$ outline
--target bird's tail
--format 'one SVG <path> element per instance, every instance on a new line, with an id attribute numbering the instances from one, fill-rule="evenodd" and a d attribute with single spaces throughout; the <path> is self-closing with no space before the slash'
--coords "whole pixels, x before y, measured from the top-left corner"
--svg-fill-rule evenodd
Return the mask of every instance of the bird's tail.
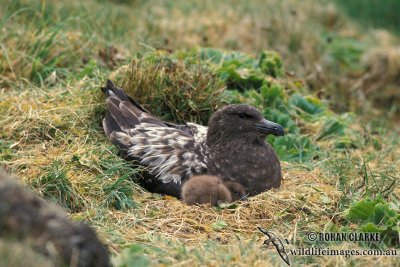
<path id="1" fill-rule="evenodd" d="M 132 103 L 130 97 L 125 93 L 123 89 L 118 87 L 114 85 L 112 81 L 108 80 L 106 86 L 101 88 L 103 92 L 107 95 L 106 105 L 107 107 L 107 112 L 105 117 L 103 120 L 103 128 L 105 132 L 108 137 L 114 132 L 124 132 L 128 129 L 134 127 L 139 123 L 138 118 L 140 115 L 141 111 L 136 109 Z"/>
<path id="2" fill-rule="evenodd" d="M 123 89 L 116 86 L 114 84 L 111 80 L 108 79 L 105 87 L 101 87 L 102 91 L 109 97 L 113 96 L 117 98 L 122 101 L 124 101 L 131 102 L 136 108 L 142 112 L 149 113 L 149 112 L 136 101 L 126 94 L 126 93 Z"/>
<path id="3" fill-rule="evenodd" d="M 123 89 L 115 86 L 111 80 L 107 80 L 106 86 L 101 88 L 102 90 L 107 96 L 106 104 L 107 110 L 105 117 L 103 120 L 103 128 L 106 134 L 114 144 L 118 146 L 123 151 L 127 151 L 131 144 L 128 137 L 129 131 L 142 123 L 149 123 L 157 125 L 165 125 L 162 121 L 152 115 L 137 102 L 127 95 Z"/>

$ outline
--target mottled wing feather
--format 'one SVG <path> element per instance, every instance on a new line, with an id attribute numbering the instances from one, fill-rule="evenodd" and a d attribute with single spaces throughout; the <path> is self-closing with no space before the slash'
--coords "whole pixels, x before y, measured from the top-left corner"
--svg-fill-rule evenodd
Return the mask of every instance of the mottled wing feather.
<path id="1" fill-rule="evenodd" d="M 165 183 L 173 182 L 178 183 L 183 179 L 195 174 L 200 174 L 206 171 L 205 151 L 206 151 L 204 143 L 206 127 L 191 123 L 186 125 L 177 125 L 163 121 L 152 115 L 139 104 L 127 95 L 124 90 L 114 85 L 111 81 L 107 81 L 106 87 L 102 88 L 108 97 L 106 102 L 108 111 L 103 122 L 103 127 L 110 140 L 120 148 L 121 155 L 125 158 L 135 160 L 146 166 L 150 169 L 150 173 L 154 175 L 161 181 Z"/>
<path id="2" fill-rule="evenodd" d="M 187 123 L 183 125 L 179 125 L 168 122 L 162 122 L 167 126 L 173 128 L 178 129 L 185 133 L 190 135 L 193 136 L 196 142 L 200 143 L 204 141 L 206 137 L 208 128 L 207 126 L 203 126 L 195 123 Z"/>
<path id="3" fill-rule="evenodd" d="M 113 132 L 110 139 L 114 139 L 119 143 L 123 143 L 128 149 L 128 155 L 138 159 L 140 163 L 149 167 L 150 173 L 154 175 L 160 180 L 165 183 L 171 182 L 180 183 L 182 178 L 206 172 L 207 169 L 202 148 L 203 144 L 196 142 L 193 136 L 185 133 L 178 129 L 165 127 L 145 122 L 136 125 L 136 127 L 124 132 Z"/>
<path id="4" fill-rule="evenodd" d="M 205 141 L 207 133 L 208 127 L 193 123 L 186 123 L 186 124 L 190 129 L 193 136 L 196 142 L 201 143 Z"/>

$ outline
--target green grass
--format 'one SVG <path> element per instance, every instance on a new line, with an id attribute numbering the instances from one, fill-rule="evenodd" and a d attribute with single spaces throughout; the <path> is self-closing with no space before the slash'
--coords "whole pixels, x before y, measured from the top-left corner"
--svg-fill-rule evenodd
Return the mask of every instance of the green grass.
<path id="1" fill-rule="evenodd" d="M 39 191 L 44 198 L 49 199 L 68 209 L 73 212 L 79 211 L 82 205 L 80 202 L 79 197 L 74 190 L 67 176 L 67 173 L 70 166 L 64 164 L 56 159 L 44 172 L 45 174 L 39 177 L 32 182 L 32 186 L 38 191 Z"/>
<path id="2" fill-rule="evenodd" d="M 109 180 L 103 186 L 103 192 L 106 196 L 102 204 L 107 208 L 114 208 L 120 210 L 130 209 L 136 207 L 137 205 L 133 199 L 135 192 L 133 179 L 139 175 L 132 171 L 132 166 L 113 157 L 109 157 L 107 158 L 101 159 L 100 165 L 104 171 L 98 176 L 97 181 L 101 182 L 105 180 Z M 113 177 L 118 177 L 118 179 L 113 179 Z"/>
<path id="3" fill-rule="evenodd" d="M 377 27 L 389 29 L 397 33 L 400 33 L 400 19 L 397 12 L 400 8 L 400 4 L 399 1 L 393 0 L 387 0 L 384 2 L 377 0 L 366 0 L 368 1 L 360 0 L 348 1 L 340 0 L 336 0 L 340 5 L 347 13 L 351 17 L 359 21 L 363 25 L 367 27 Z"/>
<path id="4" fill-rule="evenodd" d="M 295 1 L 256 1 L 250 4 L 239 0 L 233 4 L 228 1 L 220 1 L 217 9 L 212 1 L 206 1 L 202 3 L 179 1 L 172 5 L 166 2 L 157 3 L 157 9 L 151 1 L 91 1 L 62 3 L 55 1 L 7 0 L 0 12 L 2 19 L 0 25 L 7 26 L 7 30 L 1 34 L 0 84 L 7 87 L 27 80 L 46 87 L 51 86 L 55 83 L 78 80 L 85 76 L 95 77 L 98 70 L 104 73 L 118 65 L 129 62 L 130 57 L 137 52 L 158 49 L 169 51 L 196 46 L 203 46 L 233 49 L 254 54 L 266 49 L 276 50 L 283 57 L 287 72 L 293 72 L 299 77 L 304 77 L 307 87 L 316 93 L 322 91 L 334 100 L 331 104 L 336 110 L 368 110 L 357 98 L 359 94 L 349 89 L 354 87 L 369 98 L 372 103 L 381 107 L 386 107 L 393 97 L 398 100 L 398 93 L 391 88 L 397 84 L 396 79 L 387 79 L 379 83 L 373 80 L 359 88 L 362 73 L 374 74 L 374 65 L 361 59 L 371 54 L 373 48 L 383 45 L 395 46 L 397 40 L 372 33 L 365 35 L 363 30 L 354 29 L 354 25 L 341 13 L 330 0 L 321 5 L 315 5 L 312 0 L 307 0 L 299 6 Z M 397 65 L 383 63 L 388 69 L 384 75 L 398 71 Z M 390 95 L 375 94 L 382 90 L 387 91 Z"/>
<path id="5" fill-rule="evenodd" d="M 311 231 L 361 231 L 367 228 L 385 230 L 391 237 L 398 229 L 399 198 L 400 150 L 395 104 L 398 98 L 398 38 L 387 33 L 384 40 L 376 32 L 363 30 L 338 11 L 331 0 L 318 5 L 315 1 L 191 1 L 57 1 L 6 0 L 0 10 L 0 165 L 19 176 L 22 181 L 43 197 L 64 207 L 73 220 L 84 220 L 93 225 L 112 253 L 115 266 L 205 265 L 214 266 L 258 266 L 283 264 L 275 250 L 264 248 L 262 235 L 255 227 L 263 226 L 288 239 L 293 246 L 318 246 L 306 241 L 305 234 Z M 265 117 L 284 125 L 287 134 L 282 138 L 268 137 L 282 161 L 284 185 L 280 191 L 268 191 L 243 203 L 218 208 L 206 207 L 189 207 L 175 199 L 146 192 L 134 182 L 142 172 L 118 157 L 116 148 L 107 140 L 102 130 L 101 121 L 105 111 L 104 100 L 100 89 L 110 77 L 152 112 L 164 119 L 179 123 L 190 121 L 206 124 L 213 111 L 228 103 L 248 103 L 260 109 Z M 392 257 L 291 257 L 293 265 L 345 265 L 358 266 L 375 263 L 389 267 L 398 263 Z M 355 218 L 351 214 L 368 199 L 378 202 L 376 212 L 364 218 Z M 341 249 L 362 248 L 369 244 L 328 244 Z M 387 241 L 382 247 L 397 245 Z M 383 210 L 388 216 L 379 217 Z"/>

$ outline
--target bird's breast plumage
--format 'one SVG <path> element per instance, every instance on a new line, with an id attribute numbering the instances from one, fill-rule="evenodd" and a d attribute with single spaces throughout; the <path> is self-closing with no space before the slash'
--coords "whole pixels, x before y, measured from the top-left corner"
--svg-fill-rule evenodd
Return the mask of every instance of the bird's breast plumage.
<path id="1" fill-rule="evenodd" d="M 218 176 L 225 180 L 229 180 L 236 181 L 242 184 L 250 195 L 255 195 L 269 189 L 279 187 L 280 185 L 281 173 L 280 162 L 273 148 L 268 143 L 258 144 L 243 142 L 238 145 L 237 141 L 232 144 L 228 142 L 224 147 L 220 147 L 209 151 L 207 164 L 208 172 Z"/>

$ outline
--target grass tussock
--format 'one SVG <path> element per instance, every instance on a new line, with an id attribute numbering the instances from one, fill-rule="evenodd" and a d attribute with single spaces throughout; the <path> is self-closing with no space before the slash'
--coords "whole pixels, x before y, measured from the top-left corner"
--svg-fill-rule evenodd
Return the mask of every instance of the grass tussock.
<path id="1" fill-rule="evenodd" d="M 135 99 L 141 103 L 145 103 L 146 108 L 166 120 L 181 123 L 188 121 L 197 122 L 203 124 L 207 124 L 209 118 L 214 111 L 223 106 L 223 102 L 221 98 L 221 94 L 224 89 L 224 84 L 215 78 L 215 74 L 200 65 L 192 65 L 186 64 L 181 60 L 169 57 L 163 53 L 156 53 L 152 54 L 148 54 L 141 58 L 134 59 L 130 65 L 121 68 L 111 75 L 111 79 L 121 80 L 120 85 L 123 88 Z"/>
<path id="2" fill-rule="evenodd" d="M 400 96 L 399 90 L 400 78 L 400 47 L 392 47 L 385 47 L 373 49 L 364 55 L 362 62 L 363 66 L 368 70 L 356 86 L 363 94 L 363 99 L 375 99 L 376 102 L 382 105 L 386 105 L 390 108 L 391 112 L 397 113 L 398 106 L 395 104 L 399 102 Z"/>

